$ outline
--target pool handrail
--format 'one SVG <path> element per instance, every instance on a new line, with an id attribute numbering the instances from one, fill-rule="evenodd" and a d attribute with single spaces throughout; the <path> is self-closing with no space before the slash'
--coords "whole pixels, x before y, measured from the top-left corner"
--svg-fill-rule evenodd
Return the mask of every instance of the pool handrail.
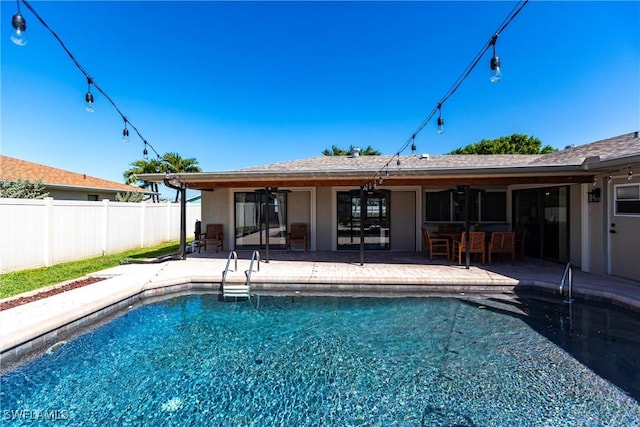
<path id="1" fill-rule="evenodd" d="M 573 303 L 572 292 L 573 277 L 572 272 L 572 266 L 571 262 L 568 262 L 565 268 L 560 282 L 559 289 L 561 298 L 563 297 L 564 293 L 563 294 L 565 283 L 568 283 L 568 289 L 567 298 L 563 300 L 566 303 Z"/>
<path id="2" fill-rule="evenodd" d="M 235 262 L 233 271 L 237 271 L 237 252 L 235 251 L 230 251 L 224 271 L 222 273 L 221 290 L 224 290 L 224 287 L 231 260 L 233 258 Z"/>

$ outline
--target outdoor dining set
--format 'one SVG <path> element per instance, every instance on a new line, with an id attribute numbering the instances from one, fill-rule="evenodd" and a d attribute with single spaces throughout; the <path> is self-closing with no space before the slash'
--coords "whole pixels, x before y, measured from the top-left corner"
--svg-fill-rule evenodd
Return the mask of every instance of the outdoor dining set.
<path id="1" fill-rule="evenodd" d="M 511 259 L 514 264 L 517 251 L 522 259 L 524 255 L 524 239 L 526 235 L 526 229 L 520 229 L 516 231 L 470 231 L 468 238 L 465 231 L 459 232 L 445 230 L 432 233 L 427 227 L 422 227 L 423 243 L 423 254 L 428 252 L 430 261 L 435 256 L 443 256 L 447 259 L 462 264 L 463 256 L 468 252 L 473 255 L 481 257 L 483 265 L 487 258 L 490 265 L 494 255 L 508 255 Z"/>

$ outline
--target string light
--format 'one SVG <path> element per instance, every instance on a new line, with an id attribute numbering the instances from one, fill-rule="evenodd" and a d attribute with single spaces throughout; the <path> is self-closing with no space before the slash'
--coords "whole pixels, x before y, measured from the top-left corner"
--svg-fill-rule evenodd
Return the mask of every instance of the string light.
<path id="1" fill-rule="evenodd" d="M 127 127 L 127 121 L 126 117 L 123 119 L 124 121 L 123 137 L 122 139 L 123 143 L 127 144 L 128 142 L 129 144 L 129 131 Z"/>
<path id="2" fill-rule="evenodd" d="M 420 133 L 437 113 L 439 114 L 437 121 L 439 133 L 444 132 L 444 120 L 441 115 L 441 108 L 458 89 L 475 68 L 490 47 L 493 47 L 493 55 L 491 60 L 491 64 L 495 64 L 498 70 L 500 67 L 500 61 L 495 52 L 495 44 L 498 37 L 510 24 L 526 5 L 529 0 L 522 0 L 515 4 L 513 8 L 505 18 L 488 42 L 486 42 L 475 57 L 455 81 L 445 94 L 403 145 L 401 147 L 396 154 L 392 157 L 373 175 L 373 181 L 385 171 L 388 177 L 388 167 L 396 156 L 398 156 L 397 165 L 400 166 L 400 155 L 410 144 L 413 149 L 413 142 L 416 135 Z M 442 127 L 442 132 L 440 132 L 440 127 Z"/>
<path id="3" fill-rule="evenodd" d="M 412 154 L 416 154 L 415 153 L 417 149 L 415 142 L 415 134 L 411 137 L 412 141 L 411 148 Z"/>
<path id="4" fill-rule="evenodd" d="M 444 119 L 442 118 L 441 111 L 441 104 L 438 104 L 438 110 L 439 116 L 437 120 L 437 130 L 438 134 L 442 134 L 445 132 L 444 125 Z"/>
<path id="5" fill-rule="evenodd" d="M 496 33 L 491 40 L 491 44 L 493 48 L 493 55 L 490 61 L 490 68 L 492 72 L 490 79 L 491 83 L 495 83 L 499 82 L 502 77 L 501 68 L 500 58 L 496 54 L 496 47 L 495 47 L 498 36 Z"/>
<path id="6" fill-rule="evenodd" d="M 144 145 L 143 156 L 146 161 L 148 158 L 148 154 L 147 145 L 148 145 L 147 141 L 144 141 Z"/>
<path id="7" fill-rule="evenodd" d="M 92 79 L 89 77 L 87 77 L 88 86 L 88 90 L 86 94 L 85 95 L 85 100 L 86 102 L 85 107 L 86 111 L 92 113 L 95 111 L 94 98 L 92 92 L 91 94 L 91 89 Z"/>
<path id="8" fill-rule="evenodd" d="M 20 13 L 19 5 L 21 1 L 38 20 L 52 35 L 58 42 L 78 69 L 87 79 L 89 88 L 85 98 L 85 108 L 90 112 L 95 111 L 94 96 L 91 92 L 91 85 L 98 92 L 103 95 L 125 122 L 125 130 L 123 130 L 123 140 L 128 137 L 129 129 L 132 129 L 144 143 L 145 147 L 143 153 L 148 156 L 148 149 L 150 149 L 160 158 L 159 154 L 156 150 L 142 135 L 136 126 L 129 121 L 114 101 L 95 81 L 70 51 L 62 40 L 58 35 L 44 20 L 27 0 L 17 0 L 18 6 L 18 13 L 12 18 L 12 25 L 23 37 L 26 30 L 26 22 Z M 12 41 L 16 42 L 12 33 Z"/>
<path id="9" fill-rule="evenodd" d="M 13 15 L 12 20 L 12 27 L 13 29 L 10 38 L 13 43 L 19 46 L 23 46 L 27 44 L 26 31 L 26 21 L 21 14 L 20 9 L 20 4 L 19 0 L 16 0 L 17 6 L 17 13 Z"/>

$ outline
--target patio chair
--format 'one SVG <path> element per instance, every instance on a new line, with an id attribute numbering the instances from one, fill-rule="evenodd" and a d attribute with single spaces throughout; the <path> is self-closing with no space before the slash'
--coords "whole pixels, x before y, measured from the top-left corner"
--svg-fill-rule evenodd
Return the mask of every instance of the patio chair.
<path id="1" fill-rule="evenodd" d="M 206 252 L 207 250 L 207 245 L 213 245 L 216 249 L 216 254 L 219 250 L 223 250 L 223 224 L 207 224 L 205 233 L 200 234 L 200 238 L 198 240 L 198 252 L 199 254 L 201 249 L 203 246 Z"/>
<path id="2" fill-rule="evenodd" d="M 469 252 L 472 254 L 482 254 L 482 264 L 486 263 L 485 262 L 485 232 L 469 232 Z M 467 252 L 466 245 L 466 232 L 462 232 L 460 240 L 454 242 L 453 256 L 454 262 L 457 255 L 459 265 L 461 266 L 462 254 Z"/>
<path id="3" fill-rule="evenodd" d="M 290 251 L 292 247 L 298 244 L 302 244 L 305 253 L 308 251 L 308 240 L 307 223 L 291 223 L 289 231 L 286 238 L 286 250 Z"/>
<path id="4" fill-rule="evenodd" d="M 519 253 L 522 260 L 524 260 L 525 252 L 525 238 L 527 233 L 527 229 L 525 228 L 518 228 L 515 233 L 515 250 Z"/>
<path id="5" fill-rule="evenodd" d="M 432 238 L 428 229 L 424 227 L 422 228 L 423 244 L 423 254 L 428 248 L 429 252 L 429 260 L 432 260 L 433 255 L 444 255 L 448 260 L 450 257 L 450 248 L 448 239 L 440 238 Z"/>
<path id="6" fill-rule="evenodd" d="M 491 234 L 491 237 L 488 248 L 488 260 L 490 265 L 492 262 L 492 254 L 510 254 L 513 265 L 515 262 L 515 232 L 509 231 L 496 231 Z"/>

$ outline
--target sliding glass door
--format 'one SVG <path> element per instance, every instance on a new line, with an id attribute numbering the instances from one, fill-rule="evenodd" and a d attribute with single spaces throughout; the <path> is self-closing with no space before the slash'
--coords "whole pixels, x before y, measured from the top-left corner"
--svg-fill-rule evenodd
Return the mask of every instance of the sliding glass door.
<path id="1" fill-rule="evenodd" d="M 360 190 L 345 192 L 338 192 L 337 197 L 337 249 L 342 250 L 356 250 L 360 248 L 361 236 L 361 225 L 364 225 L 364 248 L 370 250 L 377 249 L 389 249 L 390 228 L 389 213 L 389 192 L 385 190 L 364 192 L 364 203 L 365 209 L 361 209 Z"/>
<path id="2" fill-rule="evenodd" d="M 266 247 L 267 235 L 270 249 L 284 249 L 286 241 L 287 207 L 287 193 L 282 191 L 274 191 L 268 192 L 259 191 L 255 192 L 238 192 L 234 194 L 235 206 L 235 249 L 262 249 Z"/>

